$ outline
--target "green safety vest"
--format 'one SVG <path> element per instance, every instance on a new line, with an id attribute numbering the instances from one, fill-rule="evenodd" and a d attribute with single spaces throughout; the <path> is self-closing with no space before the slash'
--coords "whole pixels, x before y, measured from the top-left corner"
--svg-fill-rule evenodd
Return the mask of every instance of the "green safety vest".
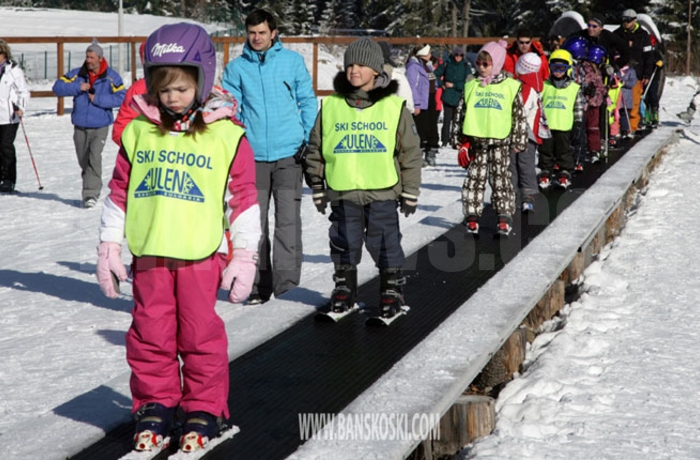
<path id="1" fill-rule="evenodd" d="M 195 137 L 173 132 L 162 136 L 155 125 L 141 115 L 126 126 L 122 138 L 122 143 L 131 165 L 131 170 L 127 198 L 125 232 L 130 250 L 135 256 L 156 256 L 187 260 L 200 260 L 213 254 L 219 247 L 223 237 L 225 217 L 223 201 L 231 166 L 245 130 L 228 120 L 222 120 L 209 124 L 206 133 L 199 133 Z"/>
<path id="2" fill-rule="evenodd" d="M 324 99 L 322 103 L 322 149 L 325 166 L 325 179 L 330 189 L 338 191 L 359 190 L 373 190 L 389 188 L 398 183 L 399 178 L 394 161 L 394 156 L 398 126 L 405 100 L 393 95 L 383 98 L 368 108 L 360 109 L 348 105 L 343 96 L 333 95 Z"/>
<path id="3" fill-rule="evenodd" d="M 509 137 L 512 127 L 512 110 L 515 99 L 521 86 L 519 82 L 510 77 L 497 84 L 492 84 L 482 87 L 478 79 L 471 80 L 465 84 L 464 97 L 466 107 L 462 130 L 465 135 L 482 138 L 503 139 Z"/>
<path id="4" fill-rule="evenodd" d="M 574 109 L 576 98 L 580 88 L 579 84 L 572 82 L 565 88 L 560 89 L 555 87 L 551 82 L 545 81 L 542 97 L 542 104 L 550 129 L 561 131 L 568 131 L 572 129 L 574 121 Z"/>

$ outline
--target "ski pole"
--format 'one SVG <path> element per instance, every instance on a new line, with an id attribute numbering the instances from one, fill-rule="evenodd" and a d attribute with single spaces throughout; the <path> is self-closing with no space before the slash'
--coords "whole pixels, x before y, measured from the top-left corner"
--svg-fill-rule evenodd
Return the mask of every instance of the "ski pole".
<path id="1" fill-rule="evenodd" d="M 651 83 L 653 80 L 657 71 L 658 67 L 655 67 L 654 71 L 651 76 L 647 85 L 647 86 L 644 91 L 641 99 L 643 100 L 645 99 L 650 87 L 651 87 Z"/>
<path id="2" fill-rule="evenodd" d="M 38 189 L 43 191 L 43 187 L 41 183 L 36 165 L 30 146 L 25 127 L 23 122 L 23 118 L 21 116 L 20 118 L 20 122 L 26 143 L 29 153 L 33 168 L 38 182 L 39 187 Z"/>

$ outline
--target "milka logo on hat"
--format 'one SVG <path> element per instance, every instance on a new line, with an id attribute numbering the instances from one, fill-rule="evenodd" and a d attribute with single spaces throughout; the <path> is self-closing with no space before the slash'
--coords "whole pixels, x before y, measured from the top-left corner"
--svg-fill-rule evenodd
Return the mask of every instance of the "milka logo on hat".
<path id="1" fill-rule="evenodd" d="M 181 46 L 176 43 L 164 44 L 157 43 L 152 47 L 151 54 L 154 56 L 160 57 L 165 54 L 174 53 L 185 53 L 185 48 Z"/>

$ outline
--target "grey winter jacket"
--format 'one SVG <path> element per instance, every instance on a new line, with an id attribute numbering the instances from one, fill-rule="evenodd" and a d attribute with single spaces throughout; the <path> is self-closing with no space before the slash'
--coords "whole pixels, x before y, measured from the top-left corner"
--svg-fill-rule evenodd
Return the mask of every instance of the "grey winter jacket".
<path id="1" fill-rule="evenodd" d="M 364 205 L 377 201 L 398 200 L 402 192 L 415 196 L 419 196 L 419 189 L 421 181 L 422 157 L 422 152 L 420 148 L 420 140 L 411 115 L 404 106 L 401 114 L 396 135 L 396 149 L 394 159 L 395 166 L 399 176 L 399 181 L 393 188 L 370 190 L 354 190 L 342 192 L 327 189 L 328 198 L 332 201 L 347 200 L 357 204 Z M 374 88 L 368 92 L 355 88 L 348 82 L 345 72 L 340 71 L 334 79 L 334 89 L 336 93 L 344 96 L 346 101 L 350 106 L 360 108 L 367 108 L 384 97 L 396 93 L 399 85 L 384 72 L 378 77 Z M 315 124 L 311 132 L 304 168 L 304 174 L 307 185 L 313 189 L 326 189 L 323 154 L 322 149 L 322 108 L 318 114 Z"/>

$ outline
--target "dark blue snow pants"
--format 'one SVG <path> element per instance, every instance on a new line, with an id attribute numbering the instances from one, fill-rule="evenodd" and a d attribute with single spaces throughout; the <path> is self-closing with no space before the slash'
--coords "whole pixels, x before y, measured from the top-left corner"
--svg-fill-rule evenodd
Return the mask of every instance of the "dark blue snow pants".
<path id="1" fill-rule="evenodd" d="M 331 225 L 329 230 L 331 258 L 335 265 L 357 265 L 361 262 L 363 242 L 379 270 L 393 268 L 402 268 L 405 258 L 401 245 L 401 234 L 399 226 L 399 218 L 397 210 L 398 202 L 394 200 L 388 201 L 376 201 L 364 206 L 347 201 L 332 202 L 332 212 L 329 218 Z"/>

